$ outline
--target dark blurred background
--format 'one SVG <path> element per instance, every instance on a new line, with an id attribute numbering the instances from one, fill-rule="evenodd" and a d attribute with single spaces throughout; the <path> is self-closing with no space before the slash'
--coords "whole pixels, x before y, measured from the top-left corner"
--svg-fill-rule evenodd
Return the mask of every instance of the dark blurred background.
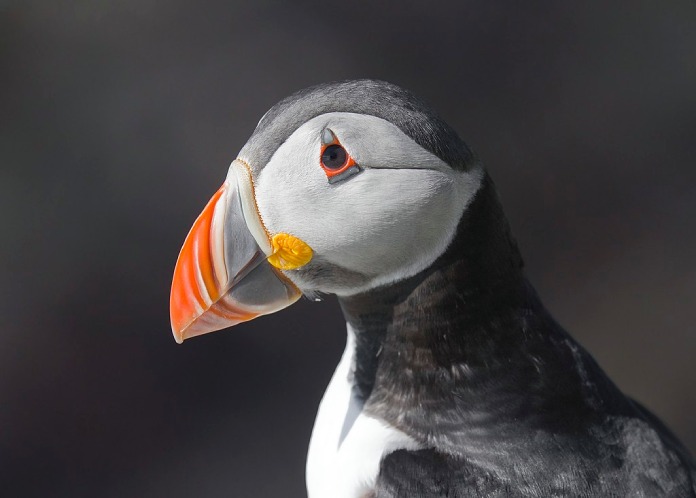
<path id="1" fill-rule="evenodd" d="M 345 2 L 88 0 L 3 2 L 0 8 L 1 132 L 0 187 L 0 486 L 4 496 L 101 497 L 303 497 L 304 463 L 315 410 L 344 345 L 344 323 L 333 297 L 318 305 L 306 301 L 277 314 L 176 346 L 169 330 L 168 297 L 171 274 L 180 246 L 193 220 L 224 179 L 227 168 L 267 108 L 287 94 L 316 82 L 372 76 L 406 86 L 431 103 L 482 157 L 494 177 L 525 258 L 529 275 L 552 312 L 595 356 L 621 388 L 659 414 L 695 452 L 696 426 L 696 3 L 692 1 L 578 2 L 453 1 L 445 2 Z"/>

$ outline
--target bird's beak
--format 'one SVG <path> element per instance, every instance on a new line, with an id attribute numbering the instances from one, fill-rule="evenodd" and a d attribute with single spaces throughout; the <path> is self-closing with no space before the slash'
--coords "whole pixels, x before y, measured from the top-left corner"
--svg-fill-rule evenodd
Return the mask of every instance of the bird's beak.
<path id="1" fill-rule="evenodd" d="M 297 301 L 301 293 L 277 268 L 287 269 L 291 267 L 279 265 L 276 238 L 282 243 L 289 235 L 282 233 L 271 239 L 266 232 L 257 209 L 249 168 L 237 159 L 232 165 L 227 180 L 211 199 L 194 223 L 180 252 L 174 272 L 170 300 L 170 316 L 173 333 L 178 344 L 190 337 L 222 329 L 284 308 Z"/>

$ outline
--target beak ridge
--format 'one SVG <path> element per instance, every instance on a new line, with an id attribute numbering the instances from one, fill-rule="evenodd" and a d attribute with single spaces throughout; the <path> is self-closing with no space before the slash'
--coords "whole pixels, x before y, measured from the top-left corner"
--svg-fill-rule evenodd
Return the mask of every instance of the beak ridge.
<path id="1" fill-rule="evenodd" d="M 179 344 L 186 338 L 194 334 L 186 333 L 194 321 L 217 302 L 227 283 L 227 273 L 219 237 L 220 225 L 224 225 L 224 209 L 218 208 L 224 205 L 224 195 L 227 186 L 226 182 L 213 196 L 194 223 L 181 249 L 175 268 L 170 298 L 170 317 L 175 338 Z"/>

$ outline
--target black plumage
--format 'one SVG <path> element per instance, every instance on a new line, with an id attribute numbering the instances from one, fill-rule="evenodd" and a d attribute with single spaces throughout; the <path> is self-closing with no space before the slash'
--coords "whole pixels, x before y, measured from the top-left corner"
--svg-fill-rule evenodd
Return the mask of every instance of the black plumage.
<path id="1" fill-rule="evenodd" d="M 448 497 L 481 496 L 498 497 L 601 496 L 696 497 L 696 466 L 686 450 L 655 416 L 620 392 L 590 355 L 553 320 L 524 276 L 522 261 L 499 203 L 492 181 L 488 177 L 460 222 L 456 237 L 448 249 L 431 267 L 408 280 L 340 300 L 347 320 L 356 331 L 355 389 L 368 413 L 395 426 L 430 448 L 418 451 L 399 450 L 386 456 L 382 462 L 374 497 Z"/>
<path id="2" fill-rule="evenodd" d="M 391 122 L 423 148 L 431 152 L 455 169 L 465 169 L 471 166 L 475 160 L 473 153 L 450 126 L 446 123 L 426 104 L 411 93 L 398 86 L 383 81 L 363 79 L 321 84 L 298 91 L 277 103 L 262 117 L 252 135 L 239 155 L 253 157 L 252 167 L 264 167 L 280 145 L 300 126 L 314 117 L 331 112 L 346 112 L 376 116 Z"/>

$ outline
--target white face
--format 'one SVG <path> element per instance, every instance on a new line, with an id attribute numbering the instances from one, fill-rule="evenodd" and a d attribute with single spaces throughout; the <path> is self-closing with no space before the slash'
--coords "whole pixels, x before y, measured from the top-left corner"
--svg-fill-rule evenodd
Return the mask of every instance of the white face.
<path id="1" fill-rule="evenodd" d="M 315 251 L 312 261 L 304 267 L 283 273 L 304 292 L 320 292 L 349 295 L 411 276 L 426 268 L 442 253 L 453 238 L 459 219 L 480 185 L 483 173 L 478 165 L 467 172 L 455 171 L 437 157 L 424 149 L 390 122 L 373 116 L 349 113 L 327 113 L 314 118 L 299 127 L 279 148 L 254 180 L 256 197 L 261 218 L 270 233 L 289 233 L 305 241 Z M 328 128 L 359 167 L 361 172 L 330 184 L 321 163 L 322 134 Z"/>

